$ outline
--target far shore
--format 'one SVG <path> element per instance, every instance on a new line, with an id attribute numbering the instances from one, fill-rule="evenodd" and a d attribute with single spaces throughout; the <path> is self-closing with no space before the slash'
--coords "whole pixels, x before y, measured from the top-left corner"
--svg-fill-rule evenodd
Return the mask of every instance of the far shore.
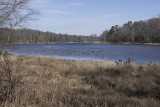
<path id="1" fill-rule="evenodd" d="M 87 43 L 100 44 L 125 44 L 128 45 L 126 44 L 139 45 L 150 45 L 159 46 L 160 44 L 160 43 L 142 43 L 132 42 L 134 43 L 130 42 L 119 42 L 115 43 L 111 42 L 49 42 L 47 43 L 10 43 L 10 45 L 13 44 L 50 44 L 54 43 L 52 44 L 57 43 Z M 0 43 L 1 44 L 8 44 L 6 43 Z"/>
<path id="2" fill-rule="evenodd" d="M 139 43 L 133 42 L 135 43 L 129 42 L 119 42 L 115 43 L 111 42 L 94 42 L 94 44 L 131 44 L 135 45 L 133 44 L 138 45 L 160 45 L 160 43 Z"/>
<path id="3" fill-rule="evenodd" d="M 11 44 L 49 44 L 62 43 L 93 43 L 91 42 L 52 42 L 44 43 L 46 42 L 42 43 L 25 43 L 19 42 L 21 43 L 8 43 Z M 7 43 L 0 43 L 1 44 L 9 44 Z"/>

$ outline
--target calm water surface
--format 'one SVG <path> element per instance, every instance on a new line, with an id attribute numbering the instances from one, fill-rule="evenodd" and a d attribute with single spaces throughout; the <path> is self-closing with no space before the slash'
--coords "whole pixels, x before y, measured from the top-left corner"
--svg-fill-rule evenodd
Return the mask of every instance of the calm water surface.
<path id="1" fill-rule="evenodd" d="M 26 55 L 38 55 L 51 57 L 52 56 L 58 58 L 60 58 L 70 60 L 74 60 L 78 59 L 85 60 L 102 60 L 100 59 L 117 61 L 120 60 L 125 61 L 129 58 L 130 58 L 135 61 L 133 62 L 139 63 L 143 63 L 147 62 L 148 63 L 152 62 L 156 62 L 160 63 L 160 46 L 156 46 L 140 45 L 133 45 L 113 44 L 101 44 L 83 43 L 57 43 L 53 44 L 22 44 L 14 45 L 14 48 L 11 48 L 7 51 L 11 54 Z"/>

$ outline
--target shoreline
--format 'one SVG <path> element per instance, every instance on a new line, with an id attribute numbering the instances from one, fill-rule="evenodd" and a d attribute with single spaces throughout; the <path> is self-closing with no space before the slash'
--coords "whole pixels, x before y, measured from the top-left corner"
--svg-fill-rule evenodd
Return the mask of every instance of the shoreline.
<path id="1" fill-rule="evenodd" d="M 160 46 L 160 43 L 139 43 L 125 42 L 119 42 L 115 43 L 109 42 L 102 43 L 104 42 L 95 42 L 92 44 L 120 44 L 124 45 L 122 44 L 127 45 L 145 45 L 156 46 Z"/>
<path id="2" fill-rule="evenodd" d="M 25 55 L 11 54 L 5 54 L 10 57 L 11 56 L 12 57 L 16 56 L 14 57 L 37 57 L 44 58 L 48 59 L 48 60 L 53 58 L 60 61 L 64 61 L 75 62 L 77 61 L 88 62 L 92 61 L 96 63 L 103 61 L 106 62 L 111 62 L 117 64 L 128 64 L 126 63 L 135 65 L 139 66 L 137 65 L 153 64 L 160 64 L 160 62 L 136 62 L 133 60 L 129 58 L 125 60 L 121 61 L 120 59 L 119 61 L 117 60 L 118 61 L 103 59 L 96 60 L 94 59 L 87 59 L 89 60 L 85 59 L 87 60 L 81 59 L 70 59 L 60 58 L 53 56 L 49 56 L 35 55 Z"/>
<path id="3" fill-rule="evenodd" d="M 122 44 L 127 45 L 145 45 L 156 46 L 160 46 L 160 43 L 139 43 L 125 42 L 119 42 L 115 43 L 109 42 L 102 43 L 104 42 L 51 42 L 49 43 L 12 43 L 8 45 L 12 45 L 23 44 L 50 44 L 63 43 L 68 43 L 69 44 L 74 43 L 81 44 L 79 43 L 84 43 L 88 44 L 86 43 L 99 44 L 117 44 L 118 45 L 119 44 L 124 45 Z M 8 44 L 6 43 L 0 43 L 1 44 Z"/>
<path id="4" fill-rule="evenodd" d="M 89 43 L 93 43 L 91 42 L 51 42 L 47 43 L 10 43 L 10 45 L 23 44 L 50 44 L 63 43 L 69 43 L 67 44 L 78 43 L 76 44 L 81 43 L 87 43 L 85 44 Z M 0 43 L 1 44 L 8 44 L 6 43 Z"/>

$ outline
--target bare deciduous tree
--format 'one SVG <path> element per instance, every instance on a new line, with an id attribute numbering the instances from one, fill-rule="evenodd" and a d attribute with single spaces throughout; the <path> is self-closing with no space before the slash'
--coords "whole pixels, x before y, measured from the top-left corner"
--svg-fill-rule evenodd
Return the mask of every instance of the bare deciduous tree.
<path id="1" fill-rule="evenodd" d="M 18 26 L 22 25 L 23 23 L 24 22 L 32 18 L 32 16 L 36 14 L 36 11 L 29 7 L 29 5 L 28 5 L 30 0 L 0 0 L 0 28 L 9 28 L 9 34 L 7 35 L 8 37 L 7 42 L 2 49 L 0 45 L 0 66 L 4 69 L 0 69 L 0 104 L 4 102 L 9 102 L 9 104 L 14 100 L 14 96 L 15 88 L 19 83 L 18 81 L 21 80 L 16 76 L 14 80 L 13 70 L 12 72 L 12 66 L 9 59 L 5 54 L 6 51 L 9 45 L 10 41 L 10 39 L 15 28 Z"/>
<path id="2" fill-rule="evenodd" d="M 32 15 L 33 16 L 38 13 L 30 7 L 29 7 L 28 3 L 29 5 L 30 0 L 1 0 L 0 3 L 0 27 L 2 28 L 6 28 L 6 27 L 10 29 L 10 34 L 8 36 L 7 44 L 9 44 L 10 38 L 12 35 L 13 29 L 14 29 L 19 26 L 24 25 L 22 24 L 28 20 L 32 19 Z M 1 58 L 3 56 L 6 51 L 8 46 L 6 44 L 6 48 L 2 50 L 1 48 L 0 51 L 1 49 L 0 55 L 1 53 Z"/>

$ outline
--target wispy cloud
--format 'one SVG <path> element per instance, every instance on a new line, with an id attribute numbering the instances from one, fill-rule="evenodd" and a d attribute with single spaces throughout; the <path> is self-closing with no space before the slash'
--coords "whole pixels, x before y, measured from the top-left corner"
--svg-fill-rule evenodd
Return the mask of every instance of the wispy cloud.
<path id="1" fill-rule="evenodd" d="M 50 15 L 59 14 L 63 15 L 62 14 L 66 15 L 70 14 L 74 14 L 74 12 L 70 11 L 71 9 L 69 8 L 75 7 L 79 7 L 85 5 L 82 3 L 78 2 L 64 3 L 58 4 L 60 3 L 55 3 L 51 0 L 34 0 L 31 2 L 31 6 L 32 6 L 39 9 L 40 13 L 44 15 L 47 15 L 45 14 Z"/>
<path id="2" fill-rule="evenodd" d="M 73 2 L 68 5 L 70 6 L 84 6 L 84 4 L 79 2 Z"/>
<path id="3" fill-rule="evenodd" d="M 32 4 L 30 5 L 36 8 L 40 8 L 44 7 L 45 8 L 48 6 L 53 5 L 52 0 L 31 0 L 30 4 Z"/>
<path id="4" fill-rule="evenodd" d="M 105 19 L 106 17 L 106 19 L 111 18 L 117 18 L 123 15 L 119 13 L 113 13 L 111 14 L 107 14 L 100 17 Z M 98 18 L 99 18 L 99 17 L 98 16 Z"/>
<path id="5" fill-rule="evenodd" d="M 56 9 L 53 9 L 49 10 L 44 10 L 42 11 L 48 14 L 73 14 L 73 12 L 61 10 Z"/>

